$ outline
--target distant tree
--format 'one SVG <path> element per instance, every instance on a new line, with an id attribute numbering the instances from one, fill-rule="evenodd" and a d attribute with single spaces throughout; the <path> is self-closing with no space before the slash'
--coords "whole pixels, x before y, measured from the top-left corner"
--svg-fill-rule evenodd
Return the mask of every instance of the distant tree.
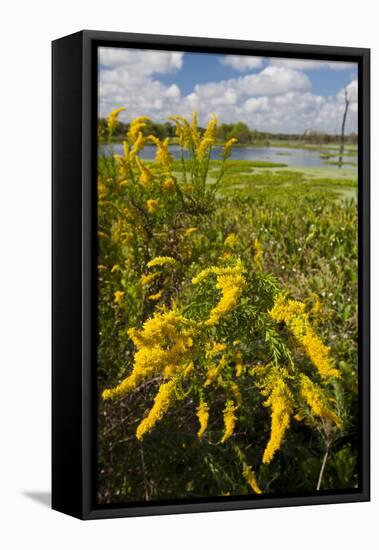
<path id="1" fill-rule="evenodd" d="M 345 136 L 345 127 L 346 119 L 350 102 L 347 90 L 345 87 L 345 107 L 342 120 L 341 132 L 340 147 L 339 164 L 339 168 L 341 168 L 343 159 L 344 148 Z"/>

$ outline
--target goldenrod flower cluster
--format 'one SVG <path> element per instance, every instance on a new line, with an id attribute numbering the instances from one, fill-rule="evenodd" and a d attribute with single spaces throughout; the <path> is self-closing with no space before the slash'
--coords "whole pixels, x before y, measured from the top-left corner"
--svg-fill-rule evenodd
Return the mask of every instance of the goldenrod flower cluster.
<path id="1" fill-rule="evenodd" d="M 149 187 L 149 185 L 153 182 L 154 178 L 154 176 L 150 169 L 145 165 L 144 165 L 137 155 L 136 160 L 137 164 L 140 170 L 140 176 L 139 180 L 141 184 L 145 187 Z"/>
<path id="2" fill-rule="evenodd" d="M 170 174 L 170 168 L 173 158 L 168 148 L 169 142 L 169 138 L 165 138 L 163 141 L 156 137 L 151 134 L 148 138 L 157 146 L 156 153 L 156 161 L 162 168 L 166 174 Z"/>
<path id="3" fill-rule="evenodd" d="M 171 265 L 173 266 L 177 264 L 177 259 L 176 261 L 173 257 L 165 256 L 158 256 L 148 262 L 147 265 L 148 268 L 154 267 L 158 266 Z"/>
<path id="4" fill-rule="evenodd" d="M 335 365 L 334 361 L 330 356 L 330 348 L 324 345 L 311 326 L 308 315 L 305 310 L 305 304 L 301 302 L 293 300 L 287 300 L 285 295 L 281 294 L 277 298 L 272 309 L 269 311 L 269 315 L 277 322 L 284 322 L 296 339 L 303 347 L 306 353 L 323 378 L 334 377 L 341 376 Z"/>
<path id="5" fill-rule="evenodd" d="M 309 406 L 314 414 L 319 417 L 329 420 L 334 423 L 340 426 L 341 422 L 337 415 L 333 412 L 327 404 L 323 390 L 308 377 L 302 373 L 300 376 L 300 391 L 301 395 Z"/>
<path id="6" fill-rule="evenodd" d="M 122 301 L 125 294 L 125 292 L 123 291 L 115 291 L 114 296 L 114 303 L 118 305 L 121 304 Z"/>
<path id="7" fill-rule="evenodd" d="M 249 465 L 245 464 L 243 469 L 242 474 L 244 478 L 253 491 L 257 494 L 262 494 L 262 491 L 259 486 L 256 479 L 256 476 L 252 469 Z"/>
<path id="8" fill-rule="evenodd" d="M 159 201 L 154 199 L 148 199 L 146 205 L 147 209 L 150 214 L 152 214 L 156 213 L 159 207 Z"/>
<path id="9" fill-rule="evenodd" d="M 120 113 L 126 110 L 123 106 L 112 111 L 109 115 L 107 121 L 107 125 L 110 133 L 114 133 L 112 132 L 116 129 L 118 122 L 118 117 Z"/>
<path id="10" fill-rule="evenodd" d="M 224 409 L 223 414 L 224 425 L 225 427 L 224 433 L 219 443 L 224 443 L 233 435 L 235 426 L 237 419 L 237 415 L 236 417 L 235 412 L 238 408 L 232 400 L 228 400 Z"/>
<path id="11" fill-rule="evenodd" d="M 122 396 L 138 387 L 142 381 L 155 375 L 161 374 L 167 365 L 176 365 L 179 370 L 183 364 L 187 366 L 189 355 L 193 342 L 191 329 L 186 326 L 186 320 L 174 311 L 170 310 L 163 313 L 156 313 L 144 323 L 142 330 L 129 329 L 128 333 L 137 348 L 134 359 L 133 371 L 115 388 L 103 390 L 103 399 L 112 399 Z"/>
<path id="12" fill-rule="evenodd" d="M 171 405 L 175 398 L 175 380 L 170 380 L 160 386 L 159 390 L 154 400 L 154 404 L 146 418 L 144 418 L 138 426 L 136 432 L 137 439 L 141 440 L 146 433 L 150 432 L 153 428 L 163 417 Z"/>
<path id="13" fill-rule="evenodd" d="M 271 379 L 268 383 L 268 389 L 265 393 L 269 392 L 268 399 L 264 402 L 264 406 L 271 407 L 271 431 L 270 438 L 267 444 L 263 455 L 262 462 L 267 463 L 271 462 L 276 452 L 280 447 L 286 432 L 290 425 L 290 418 L 292 413 L 293 397 L 288 386 L 285 381 L 285 376 L 279 371 L 274 371 Z"/>
<path id="14" fill-rule="evenodd" d="M 146 126 L 146 122 L 150 121 L 149 117 L 145 116 L 141 116 L 132 120 L 129 127 L 128 136 L 129 141 L 134 143 L 138 139 L 141 134 L 142 137 L 142 133 L 141 130 Z"/>
<path id="15" fill-rule="evenodd" d="M 235 233 L 231 233 L 225 238 L 224 242 L 224 246 L 230 248 L 234 248 L 237 243 L 237 237 Z"/>
<path id="16" fill-rule="evenodd" d="M 228 140 L 224 146 L 222 152 L 224 160 L 225 159 L 229 158 L 230 155 L 232 150 L 233 145 L 239 141 L 235 138 L 230 138 L 232 139 Z"/>
<path id="17" fill-rule="evenodd" d="M 246 280 L 243 274 L 245 272 L 242 263 L 239 259 L 235 266 L 223 268 L 213 267 L 205 269 L 192 279 L 192 284 L 198 284 L 211 274 L 216 274 L 216 288 L 221 291 L 221 297 L 218 303 L 211 311 L 208 319 L 204 321 L 204 326 L 210 326 L 217 325 L 222 317 L 231 311 L 235 306 L 242 292 L 246 285 Z"/>
<path id="18" fill-rule="evenodd" d="M 208 425 L 209 415 L 209 407 L 206 402 L 202 401 L 198 407 L 196 413 L 197 416 L 199 420 L 200 426 L 200 428 L 197 433 L 198 438 L 202 438 L 206 430 Z"/>

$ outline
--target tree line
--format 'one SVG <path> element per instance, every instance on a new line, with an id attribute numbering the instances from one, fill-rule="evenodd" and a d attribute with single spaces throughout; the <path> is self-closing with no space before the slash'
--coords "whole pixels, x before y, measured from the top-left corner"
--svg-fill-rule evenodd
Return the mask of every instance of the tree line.
<path id="1" fill-rule="evenodd" d="M 247 145 L 257 143 L 269 145 L 272 140 L 292 141 L 300 141 L 312 144 L 339 143 L 341 138 L 340 134 L 329 134 L 325 132 L 309 129 L 300 134 L 263 132 L 256 129 L 250 129 L 246 123 L 240 121 L 235 123 L 223 123 L 218 126 L 217 133 L 217 141 L 221 142 L 225 142 L 232 138 L 236 138 L 239 145 Z M 175 125 L 169 122 L 159 123 L 151 121 L 147 121 L 145 126 L 142 130 L 144 135 L 153 135 L 158 138 L 163 139 L 167 137 L 171 138 L 175 138 Z M 112 137 L 117 140 L 122 140 L 125 136 L 129 129 L 129 123 L 125 123 L 120 121 Z M 98 118 L 98 134 L 100 139 L 108 139 L 107 118 Z M 345 137 L 345 143 L 357 144 L 357 134 L 353 132 Z"/>

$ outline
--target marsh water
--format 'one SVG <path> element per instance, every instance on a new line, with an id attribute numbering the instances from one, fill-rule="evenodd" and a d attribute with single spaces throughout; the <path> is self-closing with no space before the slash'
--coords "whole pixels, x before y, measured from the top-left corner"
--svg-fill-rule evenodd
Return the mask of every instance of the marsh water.
<path id="1" fill-rule="evenodd" d="M 277 147 L 235 147 L 232 151 L 231 160 L 263 161 L 286 164 L 290 167 L 304 167 L 308 168 L 333 167 L 325 161 L 334 162 L 338 160 L 338 149 L 330 149 L 320 150 L 301 148 Z M 140 153 L 140 158 L 147 160 L 154 160 L 156 149 L 155 145 L 145 145 L 144 149 Z M 178 145 L 171 145 L 169 149 L 174 158 L 178 160 L 180 153 L 180 149 Z M 108 144 L 100 144 L 99 153 L 108 156 L 110 153 L 110 148 Z M 221 147 L 217 146 L 212 151 L 211 158 L 216 160 L 221 158 Z M 123 154 L 123 147 L 121 143 L 113 143 L 113 152 L 116 154 Z M 349 163 L 356 163 L 356 156 L 350 156 L 348 150 L 342 161 Z M 324 158 L 329 154 L 331 158 Z"/>

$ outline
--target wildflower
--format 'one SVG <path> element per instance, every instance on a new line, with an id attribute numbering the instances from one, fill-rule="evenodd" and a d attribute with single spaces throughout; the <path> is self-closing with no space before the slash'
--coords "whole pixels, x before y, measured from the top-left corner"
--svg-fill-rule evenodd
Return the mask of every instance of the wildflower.
<path id="1" fill-rule="evenodd" d="M 242 403 L 242 396 L 240 390 L 238 386 L 235 382 L 230 382 L 230 387 L 236 402 L 239 407 Z"/>
<path id="2" fill-rule="evenodd" d="M 109 115 L 107 121 L 108 131 L 109 129 L 110 134 L 112 134 L 116 128 L 118 123 L 118 117 L 120 113 L 127 110 L 123 107 L 113 110 Z"/>
<path id="3" fill-rule="evenodd" d="M 147 286 L 160 274 L 156 272 L 157 273 L 151 273 L 144 275 L 142 275 L 140 281 L 142 286 Z"/>
<path id="4" fill-rule="evenodd" d="M 234 353 L 234 359 L 236 367 L 236 377 L 240 377 L 243 373 L 244 366 L 242 353 L 239 351 L 238 351 Z"/>
<path id="5" fill-rule="evenodd" d="M 193 140 L 192 132 L 191 127 L 188 122 L 185 118 L 177 115 L 178 116 L 171 116 L 167 118 L 174 121 L 176 125 L 176 135 L 178 136 L 179 140 L 180 147 L 184 147 L 186 146 L 190 147 Z"/>
<path id="6" fill-rule="evenodd" d="M 224 424 L 225 428 L 224 433 L 219 443 L 224 443 L 233 435 L 235 426 L 237 419 L 235 412 L 237 408 L 232 400 L 228 400 L 224 409 L 223 414 Z"/>
<path id="7" fill-rule="evenodd" d="M 204 160 L 214 142 L 209 138 L 203 138 L 200 142 L 196 150 L 196 154 L 199 161 Z"/>
<path id="8" fill-rule="evenodd" d="M 199 144 L 200 140 L 200 135 L 198 129 L 197 117 L 197 113 L 195 112 L 193 112 L 193 114 L 191 130 L 192 139 L 195 146 L 195 148 L 197 148 Z"/>
<path id="9" fill-rule="evenodd" d="M 133 370 L 120 384 L 113 388 L 104 390 L 102 399 L 113 399 L 136 389 L 143 380 L 162 373 L 167 365 L 188 365 L 188 355 L 193 343 L 190 330 L 184 325 L 189 324 L 185 318 L 178 315 L 173 309 L 162 313 L 156 313 L 145 322 L 141 330 L 133 328 L 128 330 L 128 334 L 137 348 L 133 361 Z"/>
<path id="10" fill-rule="evenodd" d="M 255 239 L 253 245 L 253 260 L 258 268 L 262 271 L 262 264 L 263 248 L 261 244 L 258 239 Z"/>
<path id="11" fill-rule="evenodd" d="M 203 386 L 206 387 L 210 385 L 219 379 L 220 376 L 222 371 L 226 365 L 227 364 L 226 357 L 227 356 L 223 355 L 222 356 L 218 364 L 219 365 L 213 364 L 208 368 L 206 381 L 204 382 Z"/>
<path id="12" fill-rule="evenodd" d="M 148 167 L 142 163 L 138 156 L 137 155 L 136 160 L 137 164 L 140 170 L 140 182 L 144 187 L 148 187 L 150 185 L 154 178 L 154 176 Z"/>
<path id="13" fill-rule="evenodd" d="M 272 411 L 271 418 L 271 434 L 263 455 L 262 462 L 267 464 L 271 462 L 276 452 L 280 447 L 290 423 L 290 417 L 292 413 L 292 395 L 285 381 L 279 376 L 277 376 L 274 382 L 268 398 L 264 404 L 266 406 L 270 406 Z"/>
<path id="14" fill-rule="evenodd" d="M 199 420 L 200 426 L 200 428 L 197 433 L 198 438 L 202 438 L 203 435 L 206 430 L 208 425 L 209 415 L 209 409 L 208 404 L 202 401 L 198 407 L 197 410 L 196 414 Z"/>
<path id="15" fill-rule="evenodd" d="M 170 192 L 174 190 L 174 182 L 172 178 L 167 178 L 163 183 L 163 189 Z"/>
<path id="16" fill-rule="evenodd" d="M 262 494 L 262 490 L 259 487 L 256 478 L 255 473 L 253 472 L 251 467 L 246 464 L 245 463 L 242 474 L 244 478 L 248 484 L 256 494 Z"/>
<path id="17" fill-rule="evenodd" d="M 113 265 L 113 266 L 111 270 L 111 273 L 113 273 L 120 270 L 120 266 L 117 264 Z"/>
<path id="18" fill-rule="evenodd" d="M 194 364 L 191 360 L 185 368 L 183 372 L 183 376 L 186 378 L 190 375 L 194 368 Z"/>
<path id="19" fill-rule="evenodd" d="M 206 325 L 210 326 L 218 324 L 220 318 L 228 313 L 234 308 L 241 293 L 246 283 L 245 278 L 240 274 L 236 274 L 234 275 L 220 275 L 217 279 L 216 288 L 220 289 L 222 294 L 221 298 L 218 304 L 211 310 L 209 318 L 205 322 Z"/>
<path id="20" fill-rule="evenodd" d="M 132 120 L 130 124 L 128 133 L 127 135 L 130 142 L 134 143 L 138 137 L 142 128 L 146 126 L 146 122 L 150 120 L 149 117 L 145 116 L 141 116 Z"/>
<path id="21" fill-rule="evenodd" d="M 213 357 L 222 351 L 223 351 L 226 349 L 226 345 L 223 343 L 213 342 L 211 347 L 206 351 L 206 357 Z"/>
<path id="22" fill-rule="evenodd" d="M 158 256 L 148 262 L 147 267 L 149 268 L 157 266 L 169 265 L 173 265 L 173 266 L 177 264 L 177 260 L 171 257 L 167 256 Z"/>
<path id="23" fill-rule="evenodd" d="M 311 381 L 306 375 L 302 374 L 300 376 L 300 391 L 301 395 L 307 403 L 315 415 L 329 420 L 333 422 L 340 426 L 341 422 L 337 415 L 326 405 L 326 399 L 323 393 L 321 388 L 316 384 Z"/>
<path id="24" fill-rule="evenodd" d="M 120 305 L 125 294 L 125 292 L 123 291 L 118 291 L 114 292 L 114 303 L 119 305 L 119 303 Z"/>
<path id="25" fill-rule="evenodd" d="M 150 214 L 153 214 L 158 210 L 159 206 L 159 201 L 157 200 L 152 199 L 148 199 L 146 203 L 146 205 L 147 209 Z"/>
<path id="26" fill-rule="evenodd" d="M 162 295 L 162 291 L 160 291 L 157 293 L 149 296 L 148 299 L 152 301 L 157 301 L 161 299 Z"/>
<path id="27" fill-rule="evenodd" d="M 139 152 L 143 149 L 145 143 L 145 139 L 142 133 L 143 132 L 139 132 L 131 150 L 130 155 L 129 154 L 130 160 L 137 159 L 137 156 Z"/>
<path id="28" fill-rule="evenodd" d="M 216 139 L 217 121 L 216 115 L 213 114 L 210 121 L 209 122 L 204 133 L 203 140 L 207 140 L 208 139 L 212 141 L 212 143 L 215 143 Z"/>
<path id="29" fill-rule="evenodd" d="M 310 324 L 308 316 L 305 310 L 305 304 L 301 302 L 293 300 L 286 300 L 285 295 L 281 294 L 277 298 L 272 309 L 269 311 L 269 315 L 277 322 L 284 322 L 297 340 L 303 347 L 306 353 L 323 378 L 327 378 L 332 376 L 339 377 L 340 373 L 335 367 L 335 362 L 330 356 L 330 348 L 322 343 L 320 339 L 315 333 Z"/>
<path id="30" fill-rule="evenodd" d="M 230 233 L 226 238 L 224 241 L 224 245 L 225 247 L 234 248 L 237 243 L 237 237 L 235 233 Z"/>
<path id="31" fill-rule="evenodd" d="M 226 160 L 230 156 L 233 145 L 238 141 L 236 138 L 230 138 L 225 144 L 222 151 L 222 155 L 224 160 Z"/>
<path id="32" fill-rule="evenodd" d="M 155 398 L 154 399 L 154 404 L 146 418 L 144 418 L 138 426 L 136 432 L 137 439 L 141 440 L 145 434 L 151 431 L 157 423 L 162 419 L 164 415 L 175 400 L 175 380 L 171 380 L 161 385 Z"/>
<path id="33" fill-rule="evenodd" d="M 169 138 L 165 138 L 162 142 L 159 138 L 151 135 L 147 138 L 154 142 L 157 148 L 156 155 L 156 161 L 162 168 L 166 173 L 170 173 L 170 166 L 173 158 L 169 151 L 168 147 L 169 143 Z"/>
<path id="34" fill-rule="evenodd" d="M 234 267 L 227 267 L 221 268 L 213 267 L 207 268 L 200 272 L 197 276 L 192 279 L 192 284 L 197 284 L 201 282 L 211 274 L 216 274 L 217 276 L 216 288 L 221 291 L 221 297 L 218 303 L 211 311 L 208 319 L 203 323 L 208 326 L 212 326 L 217 324 L 222 316 L 230 312 L 236 304 L 241 293 L 246 285 L 246 280 L 243 274 L 245 271 L 240 260 L 237 263 Z"/>
<path id="35" fill-rule="evenodd" d="M 185 236 L 189 236 L 198 231 L 198 228 L 196 227 L 191 227 L 187 229 L 186 229 L 184 234 Z"/>

